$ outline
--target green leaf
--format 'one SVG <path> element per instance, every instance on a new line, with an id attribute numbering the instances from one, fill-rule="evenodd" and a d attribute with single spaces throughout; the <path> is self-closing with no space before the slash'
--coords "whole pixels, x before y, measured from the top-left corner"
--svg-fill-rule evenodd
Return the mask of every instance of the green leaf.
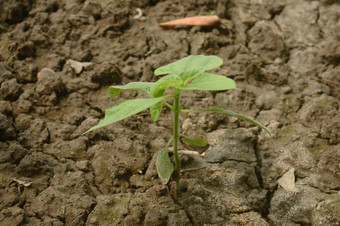
<path id="1" fill-rule="evenodd" d="M 224 76 L 207 73 L 205 73 L 198 75 L 193 81 L 186 86 L 176 86 L 176 88 L 183 90 L 223 90 L 236 89 L 236 85 L 234 81 L 234 80 L 231 79 Z"/>
<path id="2" fill-rule="evenodd" d="M 159 177 L 164 185 L 168 183 L 174 170 L 174 167 L 170 160 L 167 149 L 168 149 L 168 144 L 167 146 L 159 150 L 158 153 L 156 164 L 157 174 L 158 172 Z"/>
<path id="3" fill-rule="evenodd" d="M 159 68 L 155 70 L 155 75 L 172 74 L 177 75 L 181 77 L 182 81 L 185 81 L 188 77 L 188 73 L 192 76 L 202 73 L 207 70 L 210 70 L 218 67 L 222 65 L 224 61 L 220 58 L 216 56 L 191 55 L 191 56 L 186 57 L 179 60 L 173 63 L 160 67 Z"/>
<path id="4" fill-rule="evenodd" d="M 166 89 L 172 86 L 179 86 L 183 84 L 182 80 L 177 76 L 175 75 L 168 75 L 163 77 L 153 84 L 153 85 L 150 90 L 150 97 L 158 97 L 163 95 Z"/>
<path id="5" fill-rule="evenodd" d="M 144 99 L 140 99 L 128 100 L 120 103 L 110 108 L 106 109 L 104 119 L 100 121 L 97 125 L 91 128 L 87 131 L 84 134 L 89 132 L 103 127 L 131 116 L 140 112 L 163 100 L 164 99 L 168 97 L 164 96 L 163 97 Z"/>
<path id="6" fill-rule="evenodd" d="M 213 109 L 201 110 L 183 110 L 183 112 L 197 112 L 218 113 L 222 113 L 238 118 L 249 122 L 256 125 L 257 126 L 263 129 L 271 136 L 271 134 L 269 130 L 264 126 L 255 120 L 243 115 L 236 113 L 232 111 L 219 108 L 211 108 Z"/>
<path id="7" fill-rule="evenodd" d="M 183 82 L 181 80 L 178 76 L 172 75 L 168 75 L 160 79 L 156 82 L 153 85 L 150 90 L 150 97 L 154 98 L 163 96 L 167 88 L 172 87 L 170 86 L 182 85 Z M 154 122 L 157 121 L 160 115 L 163 105 L 163 103 L 158 103 L 150 107 L 150 113 Z"/>
<path id="8" fill-rule="evenodd" d="M 150 107 L 150 112 L 153 122 L 156 122 L 158 119 L 161 113 L 163 106 L 163 102 L 158 102 L 160 103 L 155 104 Z"/>
<path id="9" fill-rule="evenodd" d="M 154 83 L 146 82 L 132 82 L 122 86 L 111 86 L 109 89 L 110 97 L 111 101 L 114 97 L 119 95 L 122 91 L 123 90 L 134 90 L 143 91 L 149 94 L 150 92 L 151 87 L 155 84 Z"/>
<path id="10" fill-rule="evenodd" d="M 181 139 L 183 143 L 189 146 L 194 147 L 206 147 L 208 144 L 208 142 L 202 138 L 199 137 L 195 138 L 184 137 Z"/>

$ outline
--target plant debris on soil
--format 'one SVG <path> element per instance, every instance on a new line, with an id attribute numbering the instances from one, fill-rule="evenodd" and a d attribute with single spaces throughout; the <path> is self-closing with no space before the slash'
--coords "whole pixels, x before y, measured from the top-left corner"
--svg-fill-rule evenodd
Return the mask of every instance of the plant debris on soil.
<path id="1" fill-rule="evenodd" d="M 0 3 L 0 225 L 225 225 L 340 225 L 340 2 L 333 0 L 308 1 L 240 0 L 186 1 L 154 0 L 132 1 L 58 0 L 7 0 Z M 203 150 L 191 150 L 184 144 L 180 146 L 182 169 L 180 195 L 176 196 L 174 182 L 163 186 L 156 171 L 157 150 L 165 145 L 172 132 L 172 116 L 169 110 L 163 109 L 164 117 L 154 124 L 148 113 L 144 112 L 108 127 L 82 136 L 84 132 L 103 119 L 105 109 L 126 99 L 143 98 L 143 94 L 133 91 L 125 92 L 110 103 L 108 89 L 110 85 L 121 85 L 133 81 L 153 82 L 157 80 L 153 72 L 157 68 L 187 56 L 200 54 L 220 56 L 224 61 L 223 67 L 213 72 L 234 79 L 240 89 L 226 92 L 182 92 L 183 108 L 203 109 L 215 106 L 232 110 L 256 119 L 272 131 L 272 138 L 251 124 L 223 115 L 190 113 L 181 115 L 181 133 L 189 137 L 204 137 L 209 145 Z M 217 15 L 229 28 L 195 26 L 166 30 L 159 27 L 159 23 L 188 17 Z"/>

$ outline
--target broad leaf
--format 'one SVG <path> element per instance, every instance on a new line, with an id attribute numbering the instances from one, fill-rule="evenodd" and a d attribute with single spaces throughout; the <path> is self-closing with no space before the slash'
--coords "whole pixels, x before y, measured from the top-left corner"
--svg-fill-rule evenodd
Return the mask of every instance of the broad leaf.
<path id="1" fill-rule="evenodd" d="M 122 90 L 134 90 L 143 91 L 149 94 L 150 92 L 151 87 L 155 84 L 154 83 L 146 82 L 132 82 L 122 86 L 112 86 L 109 88 L 110 98 L 112 101 L 112 98 L 121 94 Z"/>
<path id="2" fill-rule="evenodd" d="M 166 147 L 159 150 L 158 153 L 156 164 L 157 174 L 158 172 L 159 177 L 164 185 L 168 183 L 174 170 L 174 167 L 170 160 L 167 149 L 168 149 L 168 144 Z"/>
<path id="3" fill-rule="evenodd" d="M 234 80 L 231 79 L 224 76 L 207 73 L 202 73 L 204 74 L 199 75 L 190 83 L 186 86 L 179 86 L 181 87 L 176 86 L 176 88 L 183 90 L 223 90 L 236 89 L 236 85 L 234 81 Z"/>
<path id="4" fill-rule="evenodd" d="M 216 56 L 208 56 L 198 55 L 194 56 L 192 55 L 179 60 L 173 63 L 160 67 L 159 68 L 155 70 L 155 74 L 158 75 L 169 74 L 173 74 L 181 76 L 182 81 L 185 81 L 188 77 L 188 73 L 192 76 L 202 73 L 207 70 L 210 70 L 218 67 L 222 65 L 223 61 L 222 59 Z"/>
<path id="5" fill-rule="evenodd" d="M 196 147 L 206 147 L 208 144 L 208 142 L 202 138 L 199 137 L 195 138 L 184 137 L 181 139 L 183 143 L 187 145 L 195 148 Z"/>
<path id="6" fill-rule="evenodd" d="M 219 108 L 211 108 L 213 109 L 201 110 L 187 110 L 184 112 L 197 112 L 218 113 L 222 113 L 238 118 L 249 122 L 256 125 L 257 126 L 263 129 L 271 136 L 271 134 L 269 130 L 264 126 L 255 120 L 243 115 L 236 113 L 232 111 Z"/>
<path id="7" fill-rule="evenodd" d="M 160 79 L 156 82 L 153 85 L 150 90 L 150 97 L 154 98 L 163 96 L 167 88 L 178 85 L 182 85 L 183 82 L 182 82 L 178 76 L 172 75 L 168 75 Z M 161 102 L 150 107 L 150 113 L 154 122 L 157 121 L 160 115 L 163 105 L 163 103 Z"/>
<path id="8" fill-rule="evenodd" d="M 156 122 L 158 119 L 161 113 L 163 106 L 163 102 L 158 102 L 160 103 L 155 104 L 150 107 L 150 112 L 153 122 Z"/>
<path id="9" fill-rule="evenodd" d="M 174 75 L 168 75 L 163 77 L 153 84 L 153 85 L 150 90 L 150 97 L 158 97 L 163 95 L 166 89 L 172 86 L 181 86 L 183 83 L 181 79 L 178 76 Z"/>
<path id="10" fill-rule="evenodd" d="M 104 119 L 100 121 L 97 125 L 91 128 L 87 131 L 84 134 L 89 132 L 103 127 L 131 116 L 140 112 L 161 101 L 167 97 L 165 96 L 163 97 L 144 99 L 140 99 L 128 100 L 120 103 L 110 108 L 106 109 Z"/>

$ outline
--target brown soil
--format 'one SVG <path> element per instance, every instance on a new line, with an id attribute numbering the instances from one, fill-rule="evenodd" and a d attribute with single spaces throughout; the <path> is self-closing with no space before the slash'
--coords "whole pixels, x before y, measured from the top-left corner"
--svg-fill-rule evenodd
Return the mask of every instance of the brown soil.
<path id="1" fill-rule="evenodd" d="M 210 225 L 339 225 L 340 221 L 340 5 L 336 0 L 307 1 L 239 0 L 162 1 L 158 0 L 127 1 L 61 0 L 0 0 L 0 225 Z M 215 106 L 226 108 L 254 118 L 270 128 L 272 137 L 250 124 L 221 115 L 211 114 L 181 114 L 181 130 L 184 135 L 205 137 L 210 145 L 203 155 L 181 154 L 183 168 L 180 195 L 174 195 L 174 184 L 162 185 L 155 170 L 156 151 L 165 145 L 172 132 L 172 114 L 165 108 L 160 120 L 153 124 L 147 111 L 82 137 L 84 132 L 99 121 L 104 115 L 105 109 L 122 100 L 143 97 L 139 92 L 125 92 L 110 103 L 108 92 L 109 85 L 127 83 L 131 81 L 157 81 L 153 71 L 157 68 L 186 56 L 198 54 L 221 56 L 225 63 L 215 73 L 234 78 L 240 90 L 224 92 L 184 92 L 182 98 L 182 107 L 200 109 Z M 183 27 L 167 30 L 158 27 L 158 23 L 183 17 L 216 14 L 229 26 L 233 35 L 224 27 Z M 69 60 L 92 63 L 76 73 Z M 136 18 L 137 8 L 142 9 L 144 18 Z"/>

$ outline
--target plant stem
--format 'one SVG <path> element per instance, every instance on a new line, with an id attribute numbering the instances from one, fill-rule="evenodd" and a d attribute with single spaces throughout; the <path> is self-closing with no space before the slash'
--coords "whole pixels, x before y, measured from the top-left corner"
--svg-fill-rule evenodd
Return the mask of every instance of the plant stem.
<path id="1" fill-rule="evenodd" d="M 173 136 L 174 138 L 173 143 L 175 164 L 175 168 L 176 178 L 175 177 L 176 183 L 176 193 L 178 196 L 179 192 L 179 187 L 180 175 L 181 165 L 180 160 L 178 154 L 178 150 L 179 130 L 179 121 L 180 103 L 179 105 L 180 90 L 175 89 L 174 102 L 173 106 L 174 116 L 174 123 Z"/>

